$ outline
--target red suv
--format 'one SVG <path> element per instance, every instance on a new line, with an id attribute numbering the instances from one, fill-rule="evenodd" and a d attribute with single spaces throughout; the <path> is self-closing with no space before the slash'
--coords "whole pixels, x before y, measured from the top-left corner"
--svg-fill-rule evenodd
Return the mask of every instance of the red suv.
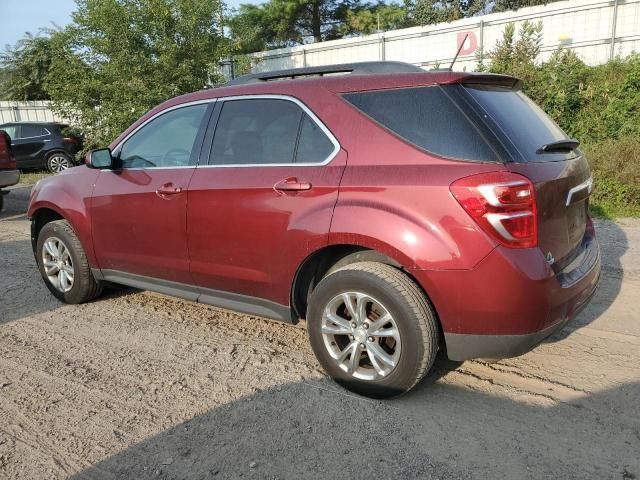
<path id="1" fill-rule="evenodd" d="M 106 148 L 89 153 L 86 164 L 40 182 L 33 191 L 28 214 L 32 221 L 32 242 L 38 266 L 50 291 L 63 302 L 80 303 L 97 297 L 104 282 L 114 282 L 291 323 L 306 319 L 313 351 L 330 376 L 344 386 L 362 394 L 381 397 L 407 392 L 429 371 L 440 348 L 455 361 L 479 357 L 496 359 L 525 353 L 561 327 L 584 307 L 594 292 L 600 273 L 600 252 L 587 208 L 592 182 L 587 162 L 573 141 L 519 89 L 517 78 L 496 75 L 423 71 L 408 64 L 378 62 L 252 74 L 224 86 L 175 98 L 151 110 Z"/>

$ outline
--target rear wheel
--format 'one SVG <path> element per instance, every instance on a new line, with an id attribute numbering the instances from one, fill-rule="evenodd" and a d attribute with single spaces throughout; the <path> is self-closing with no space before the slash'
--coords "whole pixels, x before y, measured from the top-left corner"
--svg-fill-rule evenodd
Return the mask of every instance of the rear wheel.
<path id="1" fill-rule="evenodd" d="M 73 165 L 70 157 L 63 153 L 57 152 L 50 155 L 47 160 L 47 167 L 50 172 L 55 173 L 59 173 L 62 171 L 72 167 Z"/>
<path id="2" fill-rule="evenodd" d="M 63 219 L 45 224 L 39 233 L 36 248 L 36 255 L 39 269 L 47 287 L 55 297 L 64 302 L 74 304 L 86 302 L 98 296 L 102 289 L 101 284 L 95 280 L 81 244 L 69 223 Z"/>
<path id="3" fill-rule="evenodd" d="M 323 279 L 311 295 L 308 312 L 308 330 L 312 347 L 319 361 L 327 372 L 337 383 L 357 393 L 377 398 L 391 397 L 407 392 L 423 378 L 433 365 L 438 348 L 438 327 L 434 312 L 424 294 L 412 280 L 399 270 L 388 265 L 371 262 L 360 262 L 340 268 Z"/>

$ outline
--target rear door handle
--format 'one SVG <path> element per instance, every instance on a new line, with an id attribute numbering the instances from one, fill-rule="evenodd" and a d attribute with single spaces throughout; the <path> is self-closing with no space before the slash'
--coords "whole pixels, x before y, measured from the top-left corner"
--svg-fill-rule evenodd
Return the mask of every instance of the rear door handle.
<path id="1" fill-rule="evenodd" d="M 312 188 L 312 184 L 308 182 L 303 182 L 299 181 L 296 177 L 290 177 L 280 181 L 274 185 L 274 190 L 281 192 L 297 192 L 310 190 Z"/>
<path id="2" fill-rule="evenodd" d="M 156 192 L 159 196 L 173 195 L 178 194 L 182 192 L 182 188 L 180 187 L 174 187 L 172 183 L 166 183 L 157 189 Z"/>

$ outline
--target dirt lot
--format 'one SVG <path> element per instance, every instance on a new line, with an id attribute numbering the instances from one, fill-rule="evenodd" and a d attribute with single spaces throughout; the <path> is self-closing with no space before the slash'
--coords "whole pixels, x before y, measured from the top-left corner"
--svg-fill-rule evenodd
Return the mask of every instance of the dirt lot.
<path id="1" fill-rule="evenodd" d="M 593 303 L 567 330 L 525 356 L 492 364 L 477 361 L 456 365 L 440 359 L 434 372 L 412 393 L 393 401 L 371 401 L 348 394 L 326 379 L 312 355 L 303 325 L 293 327 L 134 290 L 112 291 L 99 300 L 83 306 L 66 306 L 52 299 L 34 267 L 24 201 L 11 194 L 0 222 L 0 477 L 13 478 L 341 478 L 561 478 L 632 479 L 640 476 L 640 221 L 597 222 L 604 258 L 603 281 Z"/>

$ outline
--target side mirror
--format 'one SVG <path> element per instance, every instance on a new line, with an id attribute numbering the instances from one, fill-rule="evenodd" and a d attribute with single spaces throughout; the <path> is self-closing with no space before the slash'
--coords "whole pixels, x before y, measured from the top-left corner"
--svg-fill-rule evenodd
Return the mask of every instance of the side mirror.
<path id="1" fill-rule="evenodd" d="M 88 153 L 85 162 L 88 167 L 96 169 L 113 169 L 114 165 L 114 159 L 111 152 L 110 148 L 94 149 Z"/>

